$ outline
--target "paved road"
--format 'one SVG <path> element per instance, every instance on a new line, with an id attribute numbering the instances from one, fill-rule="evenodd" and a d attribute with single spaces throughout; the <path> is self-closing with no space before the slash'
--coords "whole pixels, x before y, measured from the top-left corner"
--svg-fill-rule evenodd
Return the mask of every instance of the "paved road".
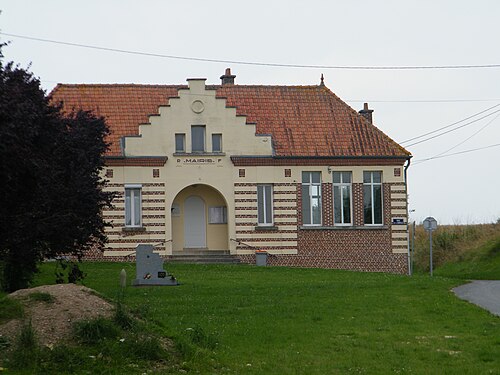
<path id="1" fill-rule="evenodd" d="M 453 291 L 459 298 L 466 300 L 488 310 L 495 315 L 500 316 L 500 280 L 477 280 L 464 285 L 454 288 Z"/>

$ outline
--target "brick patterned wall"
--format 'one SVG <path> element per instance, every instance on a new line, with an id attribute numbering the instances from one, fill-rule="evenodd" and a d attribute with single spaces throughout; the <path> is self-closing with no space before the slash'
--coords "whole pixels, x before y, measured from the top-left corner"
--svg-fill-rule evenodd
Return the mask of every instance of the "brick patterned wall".
<path id="1" fill-rule="evenodd" d="M 142 228 L 135 229 L 129 228 L 125 228 L 125 204 L 124 195 L 125 185 L 121 183 L 108 183 L 106 189 L 116 193 L 112 208 L 105 210 L 103 214 L 105 220 L 111 222 L 114 226 L 106 228 L 105 232 L 108 237 L 108 242 L 105 249 L 106 253 L 112 251 L 112 255 L 104 254 L 97 250 L 88 251 L 85 258 L 95 260 L 100 259 L 115 260 L 123 258 L 133 251 L 138 244 L 143 243 L 162 244 L 157 248 L 164 250 L 163 241 L 165 241 L 165 217 L 166 213 L 165 204 L 165 183 L 157 183 L 143 183 L 141 192 L 142 196 Z"/>
<path id="2" fill-rule="evenodd" d="M 363 183 L 353 183 L 352 186 L 353 208 L 353 224 L 356 226 L 362 226 L 364 223 L 364 218 L 363 195 Z"/>
<path id="3" fill-rule="evenodd" d="M 293 183 L 273 183 L 273 228 L 258 227 L 257 212 L 257 183 L 235 183 L 235 210 L 236 240 L 239 241 L 236 248 L 237 251 L 245 251 L 266 250 L 276 254 L 297 251 L 297 230 L 296 185 Z"/>
<path id="4" fill-rule="evenodd" d="M 393 183 L 388 187 L 389 193 L 391 197 L 390 200 L 391 220 L 396 217 L 404 219 L 405 223 L 404 225 L 391 225 L 391 231 L 393 244 L 392 249 L 396 252 L 400 252 L 407 251 L 408 246 L 407 243 L 408 238 L 407 227 L 407 198 L 395 198 L 394 195 L 403 195 L 406 197 L 405 185 L 401 184 Z M 400 212 L 404 211 L 404 213 Z M 395 212 L 394 214 L 391 212 Z"/>
<path id="5" fill-rule="evenodd" d="M 389 272 L 407 274 L 407 255 L 402 253 L 393 254 L 391 220 L 391 209 L 392 205 L 391 192 L 391 184 L 383 183 L 383 214 L 384 226 L 375 228 L 363 227 L 364 221 L 363 198 L 363 183 L 353 183 L 353 211 L 354 227 L 362 227 L 357 229 L 352 227 L 348 228 L 333 228 L 332 184 L 323 182 L 322 187 L 323 221 L 323 228 L 298 229 L 298 255 L 269 255 L 268 264 L 272 266 L 315 267 L 365 271 Z M 297 194 L 298 220 L 300 226 L 302 224 L 301 203 L 301 184 L 296 184 Z M 245 263 L 255 264 L 255 255 L 240 255 L 240 260 Z"/>
<path id="6" fill-rule="evenodd" d="M 333 207 L 333 200 L 332 183 L 323 183 L 321 187 L 322 197 L 322 222 L 324 226 L 334 226 Z"/>
<path id="7" fill-rule="evenodd" d="M 407 254 L 393 254 L 391 248 L 390 243 L 390 231 L 384 230 L 299 230 L 299 253 L 295 255 L 272 255 L 268 257 L 268 264 L 272 266 L 313 267 L 365 271 L 398 273 L 403 274 L 407 273 Z M 255 264 L 255 255 L 244 255 L 239 257 L 242 262 Z"/>
<path id="8" fill-rule="evenodd" d="M 390 184 L 386 183 L 384 184 L 383 185 L 383 224 L 387 226 L 391 226 L 391 195 Z"/>

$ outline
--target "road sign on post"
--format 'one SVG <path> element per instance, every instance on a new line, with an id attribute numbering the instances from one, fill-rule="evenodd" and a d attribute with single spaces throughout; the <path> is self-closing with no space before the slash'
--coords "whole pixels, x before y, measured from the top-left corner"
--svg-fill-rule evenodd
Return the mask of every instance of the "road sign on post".
<path id="1" fill-rule="evenodd" d="M 432 243 L 432 232 L 437 229 L 437 221 L 432 217 L 428 217 L 424 220 L 423 225 L 425 230 L 429 232 L 430 244 L 430 275 L 433 276 L 433 264 Z"/>

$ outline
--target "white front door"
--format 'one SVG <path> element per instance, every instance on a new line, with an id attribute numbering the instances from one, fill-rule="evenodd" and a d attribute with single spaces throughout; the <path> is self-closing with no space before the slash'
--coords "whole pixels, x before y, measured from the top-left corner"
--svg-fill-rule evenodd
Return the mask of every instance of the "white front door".
<path id="1" fill-rule="evenodd" d="M 206 225 L 205 202 L 198 196 L 189 196 L 184 203 L 184 226 L 185 248 L 206 248 Z"/>

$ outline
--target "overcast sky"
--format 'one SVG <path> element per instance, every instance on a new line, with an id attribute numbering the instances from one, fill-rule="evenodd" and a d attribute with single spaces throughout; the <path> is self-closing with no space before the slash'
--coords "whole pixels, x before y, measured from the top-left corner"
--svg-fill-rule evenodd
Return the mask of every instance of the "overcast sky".
<path id="1" fill-rule="evenodd" d="M 64 42 L 165 55 L 235 61 L 306 65 L 339 66 L 442 66 L 500 64 L 500 0 L 348 1 L 211 1 L 201 0 L 179 1 L 113 1 L 3 0 L 0 4 L 0 32 Z M 58 83 L 118 83 L 183 84 L 187 78 L 207 78 L 207 83 L 217 84 L 226 67 L 231 67 L 237 84 L 292 85 L 317 85 L 323 72 L 328 88 L 358 111 L 366 100 L 374 111 L 374 124 L 399 143 L 468 118 L 500 103 L 500 68 L 372 70 L 293 68 L 192 61 L 112 52 L 23 39 L 0 34 L 0 40 L 11 42 L 3 49 L 4 57 L 32 70 L 41 80 L 44 88 L 49 91 Z M 413 153 L 413 159 L 409 171 L 410 220 L 420 221 L 432 215 L 441 223 L 490 223 L 500 218 L 500 146 L 422 162 L 417 161 L 438 155 L 450 149 L 449 154 L 500 144 L 499 106 L 442 131 L 485 117 L 460 129 L 407 148 Z"/>

